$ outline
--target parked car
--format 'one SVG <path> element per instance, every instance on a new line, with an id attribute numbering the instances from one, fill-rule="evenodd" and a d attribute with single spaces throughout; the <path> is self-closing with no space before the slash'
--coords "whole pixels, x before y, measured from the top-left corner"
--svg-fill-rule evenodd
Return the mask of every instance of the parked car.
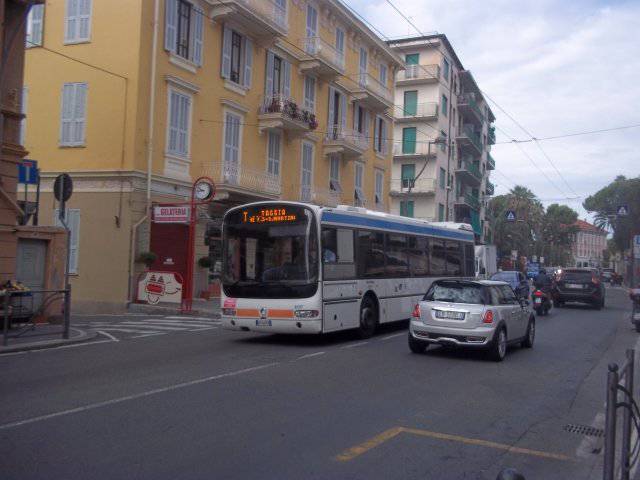
<path id="1" fill-rule="evenodd" d="M 490 280 L 505 282 L 509 284 L 516 294 L 517 298 L 529 298 L 530 292 L 530 283 L 523 273 L 516 271 L 500 271 L 491 276 Z"/>
<path id="2" fill-rule="evenodd" d="M 596 270 L 589 268 L 567 268 L 563 269 L 557 280 L 553 289 L 553 298 L 556 306 L 561 307 L 567 302 L 578 302 L 590 304 L 597 309 L 602 309 L 605 305 L 605 288 Z"/>
<path id="3" fill-rule="evenodd" d="M 458 347 L 479 348 L 487 350 L 492 358 L 497 361 L 502 361 L 506 355 L 507 345 L 517 343 L 527 348 L 532 348 L 535 337 L 535 318 L 528 300 L 518 298 L 508 283 L 486 280 L 443 279 L 433 282 L 423 299 L 415 306 L 410 324 L 408 340 L 410 350 L 414 353 L 423 353 L 430 344 Z"/>
<path id="4" fill-rule="evenodd" d="M 614 273 L 615 273 L 613 269 L 603 269 L 601 275 L 602 281 L 606 282 L 611 283 L 613 278 Z"/>

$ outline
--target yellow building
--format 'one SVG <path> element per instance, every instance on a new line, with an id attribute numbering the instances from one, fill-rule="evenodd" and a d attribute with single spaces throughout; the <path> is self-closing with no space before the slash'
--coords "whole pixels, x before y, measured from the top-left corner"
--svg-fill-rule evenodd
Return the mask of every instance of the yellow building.
<path id="1" fill-rule="evenodd" d="M 134 293 L 135 277 L 142 268 L 135 261 L 141 252 L 159 250 L 155 266 L 180 271 L 184 244 L 181 226 L 162 226 L 151 221 L 150 208 L 156 202 L 181 202 L 189 195 L 192 181 L 203 175 L 213 178 L 218 191 L 209 212 L 200 212 L 196 258 L 209 254 L 204 242 L 206 227 L 232 205 L 260 199 L 299 200 L 329 205 L 344 203 L 387 211 L 391 158 L 393 86 L 395 73 L 403 64 L 390 48 L 337 0 L 50 0 L 31 12 L 28 24 L 24 101 L 28 120 L 22 130 L 30 157 L 39 161 L 43 174 L 40 223 L 55 223 L 51 181 L 60 172 L 69 172 L 74 180 L 74 194 L 68 205 L 72 231 L 71 267 L 75 311 L 123 309 Z M 175 258 L 166 251 L 175 246 Z M 195 293 L 205 287 L 200 280 Z"/>

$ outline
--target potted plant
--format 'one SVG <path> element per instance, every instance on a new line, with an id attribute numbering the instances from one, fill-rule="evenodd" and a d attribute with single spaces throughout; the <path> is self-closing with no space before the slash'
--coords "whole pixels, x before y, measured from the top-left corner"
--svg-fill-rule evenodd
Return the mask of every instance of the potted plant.
<path id="1" fill-rule="evenodd" d="M 153 252 L 150 251 L 140 252 L 136 261 L 143 264 L 148 268 L 150 268 L 157 259 L 157 255 Z"/>

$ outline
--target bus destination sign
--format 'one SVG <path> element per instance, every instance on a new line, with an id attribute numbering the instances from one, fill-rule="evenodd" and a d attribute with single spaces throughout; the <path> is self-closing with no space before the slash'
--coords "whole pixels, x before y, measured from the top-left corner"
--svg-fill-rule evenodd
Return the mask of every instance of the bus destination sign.
<path id="1" fill-rule="evenodd" d="M 297 222 L 297 214 L 289 211 L 284 208 L 270 208 L 268 209 L 262 209 L 254 211 L 244 210 L 242 212 L 242 223 L 280 223 Z"/>

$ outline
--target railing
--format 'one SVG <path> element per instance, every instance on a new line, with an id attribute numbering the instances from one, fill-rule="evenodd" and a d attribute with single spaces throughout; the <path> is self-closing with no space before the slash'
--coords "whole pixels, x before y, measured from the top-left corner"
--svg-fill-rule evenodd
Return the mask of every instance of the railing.
<path id="1" fill-rule="evenodd" d="M 255 12 L 259 16 L 265 19 L 278 28 L 283 30 L 288 31 L 288 13 L 286 8 L 284 8 L 273 0 L 234 0 L 237 2 L 243 4 L 247 8 Z"/>
<path id="2" fill-rule="evenodd" d="M 459 162 L 458 166 L 458 170 L 464 170 L 468 172 L 478 179 L 482 179 L 482 175 L 478 167 L 471 161 L 467 158 L 462 158 Z"/>
<path id="3" fill-rule="evenodd" d="M 391 179 L 390 187 L 390 191 L 393 192 L 407 193 L 410 191 L 417 193 L 426 193 L 435 192 L 437 187 L 437 180 L 433 178 L 419 178 L 417 179 Z"/>
<path id="4" fill-rule="evenodd" d="M 494 170 L 495 168 L 495 161 L 492 156 L 488 153 L 487 154 L 487 169 L 490 170 Z"/>
<path id="5" fill-rule="evenodd" d="M 412 65 L 406 65 L 406 69 L 399 73 L 398 80 L 429 79 L 436 79 L 436 80 L 440 78 L 440 66 L 436 64 L 429 64 L 421 65 L 416 64 Z"/>
<path id="6" fill-rule="evenodd" d="M 435 155 L 437 151 L 440 147 L 436 145 L 432 144 L 430 149 L 428 143 L 415 143 L 415 147 L 413 152 L 406 152 L 404 151 L 402 142 L 398 143 L 394 143 L 393 148 L 393 155 L 396 156 L 427 156 L 429 153 L 431 156 Z"/>
<path id="7" fill-rule="evenodd" d="M 362 71 L 359 75 L 359 85 L 367 90 L 393 104 L 393 99 L 392 94 L 388 87 L 372 76 L 368 73 Z"/>
<path id="8" fill-rule="evenodd" d="M 340 52 L 333 46 L 319 37 L 307 37 L 302 39 L 303 47 L 304 51 L 311 55 L 317 56 L 317 57 L 330 64 L 341 72 L 344 72 L 345 66 L 345 59 L 344 52 Z"/>
<path id="9" fill-rule="evenodd" d="M 294 99 L 280 94 L 276 94 L 264 98 L 259 110 L 260 114 L 280 113 L 290 119 L 306 123 L 311 130 L 316 129 L 318 125 L 315 114 L 299 107 Z"/>
<path id="10" fill-rule="evenodd" d="M 303 185 L 300 190 L 300 196 L 299 194 L 300 201 L 317 204 L 323 206 L 336 206 L 341 203 L 341 193 L 335 190 L 328 189 L 324 189 L 316 187 Z"/>
<path id="11" fill-rule="evenodd" d="M 491 182 L 487 180 L 486 185 L 485 191 L 487 195 L 494 195 L 495 191 L 495 187 L 494 186 Z"/>
<path id="12" fill-rule="evenodd" d="M 333 125 L 328 128 L 325 138 L 325 142 L 329 142 L 329 143 L 338 141 L 347 143 L 352 145 L 359 149 L 366 150 L 369 146 L 369 140 L 364 134 L 352 129 L 343 128 L 339 125 Z"/>
<path id="13" fill-rule="evenodd" d="M 408 109 L 404 106 L 396 106 L 396 117 L 399 118 L 427 117 L 438 117 L 438 103 L 432 102 L 430 103 L 424 103 L 416 105 L 415 113 Z"/>
<path id="14" fill-rule="evenodd" d="M 458 203 L 465 204 L 477 210 L 481 209 L 480 208 L 480 202 L 478 198 L 474 196 L 470 193 L 465 193 L 465 194 L 458 197 Z"/>
<path id="15" fill-rule="evenodd" d="M 202 173 L 212 178 L 219 186 L 237 187 L 261 193 L 272 195 L 279 195 L 281 192 L 281 181 L 280 176 L 274 175 L 264 171 L 253 169 L 235 164 L 231 162 L 216 162 L 205 167 Z"/>
<path id="16" fill-rule="evenodd" d="M 496 142 L 495 126 L 491 125 L 488 130 L 487 143 L 490 145 L 494 145 Z"/>
<path id="17" fill-rule="evenodd" d="M 480 119 L 484 119 L 484 115 L 476 100 L 475 93 L 465 93 L 458 95 L 457 100 L 459 109 L 461 105 L 467 105 L 474 110 Z"/>
<path id="18" fill-rule="evenodd" d="M 469 139 L 480 152 L 483 150 L 481 138 L 479 133 L 475 132 L 472 126 L 468 124 L 464 124 L 459 131 L 459 135 L 468 137 Z"/>

